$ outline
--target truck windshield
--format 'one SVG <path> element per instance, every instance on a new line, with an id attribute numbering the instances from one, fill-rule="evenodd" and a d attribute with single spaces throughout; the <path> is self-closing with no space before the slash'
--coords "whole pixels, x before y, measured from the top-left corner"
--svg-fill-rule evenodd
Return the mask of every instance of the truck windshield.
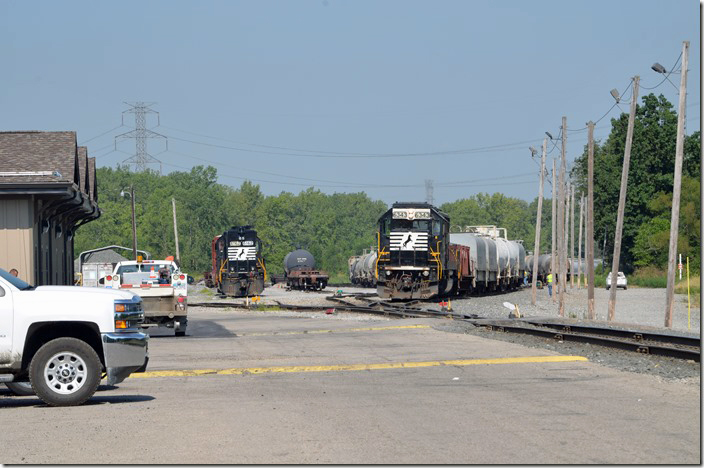
<path id="1" fill-rule="evenodd" d="M 14 286 L 21 290 L 29 290 L 34 288 L 24 281 L 12 275 L 8 272 L 0 268 L 0 277 L 12 284 Z"/>

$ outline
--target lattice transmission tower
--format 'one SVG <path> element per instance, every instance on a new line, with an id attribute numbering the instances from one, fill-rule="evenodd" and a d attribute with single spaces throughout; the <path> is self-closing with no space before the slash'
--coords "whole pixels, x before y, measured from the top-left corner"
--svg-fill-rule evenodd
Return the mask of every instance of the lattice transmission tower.
<path id="1" fill-rule="evenodd" d="M 426 179 L 425 181 L 426 195 L 426 203 L 433 205 L 434 203 L 434 195 L 433 191 L 434 187 L 434 183 L 432 179 Z"/>
<path id="2" fill-rule="evenodd" d="M 163 138 L 166 146 L 166 150 L 168 150 L 168 141 L 167 137 L 146 128 L 146 114 L 156 114 L 157 118 L 157 127 L 159 124 L 159 113 L 149 108 L 156 103 L 136 102 L 132 103 L 124 102 L 131 108 L 122 112 L 122 122 L 124 126 L 124 118 L 126 113 L 130 113 L 135 115 L 135 129 L 115 137 L 115 149 L 117 150 L 118 141 L 125 139 L 135 139 L 136 145 L 136 151 L 134 155 L 124 160 L 123 163 L 130 165 L 134 165 L 136 171 L 145 171 L 148 164 L 159 163 L 159 172 L 162 172 L 162 162 L 148 153 L 147 146 L 147 139 L 152 138 Z"/>

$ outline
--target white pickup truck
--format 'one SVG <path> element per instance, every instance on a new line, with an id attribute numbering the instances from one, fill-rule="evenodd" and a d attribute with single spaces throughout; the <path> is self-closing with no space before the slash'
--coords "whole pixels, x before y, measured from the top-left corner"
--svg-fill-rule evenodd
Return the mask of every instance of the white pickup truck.
<path id="1" fill-rule="evenodd" d="M 181 272 L 177 264 L 170 260 L 139 260 L 125 261 L 117 263 L 113 272 L 101 280 L 106 288 L 131 292 L 140 296 L 143 302 L 145 319 L 141 326 L 145 328 L 153 326 L 161 326 L 175 329 L 175 336 L 185 336 L 187 326 L 187 275 Z"/>
<path id="2" fill-rule="evenodd" d="M 105 372 L 108 386 L 120 383 L 132 373 L 145 371 L 148 359 L 148 336 L 139 330 L 143 315 L 141 298 L 131 293 L 94 288 L 81 288 L 73 286 L 40 286 L 35 288 L 0 268 L 0 382 L 4 383 L 16 394 L 35 394 L 50 406 L 77 406 L 92 397 Z"/>

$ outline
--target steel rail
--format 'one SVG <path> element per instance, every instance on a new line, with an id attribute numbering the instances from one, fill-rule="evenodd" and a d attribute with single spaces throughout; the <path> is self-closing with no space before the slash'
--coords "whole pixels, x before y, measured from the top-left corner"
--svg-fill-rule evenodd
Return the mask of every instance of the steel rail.
<path id="1" fill-rule="evenodd" d="M 507 325 L 499 322 L 497 323 L 486 322 L 476 325 L 486 327 L 492 330 L 507 332 L 520 333 L 533 335 L 556 339 L 562 341 L 570 341 L 595 344 L 603 346 L 638 352 L 639 353 L 672 357 L 682 359 L 688 359 L 696 362 L 700 362 L 700 350 L 678 348 L 667 346 L 649 344 L 635 341 L 632 339 L 617 339 L 585 333 L 580 333 L 564 332 L 511 325 Z"/>
<path id="2" fill-rule="evenodd" d="M 625 338 L 629 338 L 640 341 L 651 341 L 661 343 L 675 344 L 697 348 L 701 348 L 701 339 L 682 335 L 667 334 L 642 331 L 627 329 L 617 329 L 604 327 L 594 326 L 575 325 L 553 322 L 547 322 L 523 319 L 522 322 L 563 331 L 603 335 Z"/>

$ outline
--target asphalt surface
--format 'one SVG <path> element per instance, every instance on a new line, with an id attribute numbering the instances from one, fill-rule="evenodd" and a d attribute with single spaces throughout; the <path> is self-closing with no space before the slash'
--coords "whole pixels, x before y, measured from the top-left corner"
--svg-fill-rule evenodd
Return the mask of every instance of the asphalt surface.
<path id="1" fill-rule="evenodd" d="M 436 319 L 391 320 L 342 314 L 289 313 L 191 308 L 188 335 L 177 339 L 170 330 L 151 330 L 149 373 L 128 379 L 115 388 L 104 387 L 84 406 L 72 408 L 48 408 L 35 397 L 13 397 L 0 388 L 0 414 L 4 429 L 0 434 L 0 462 L 38 464 L 198 464 L 202 463 L 245 464 L 331 463 L 342 464 L 472 464 L 701 463 L 700 392 L 698 381 L 680 381 L 610 368 L 581 357 L 442 329 L 447 324 Z"/>

